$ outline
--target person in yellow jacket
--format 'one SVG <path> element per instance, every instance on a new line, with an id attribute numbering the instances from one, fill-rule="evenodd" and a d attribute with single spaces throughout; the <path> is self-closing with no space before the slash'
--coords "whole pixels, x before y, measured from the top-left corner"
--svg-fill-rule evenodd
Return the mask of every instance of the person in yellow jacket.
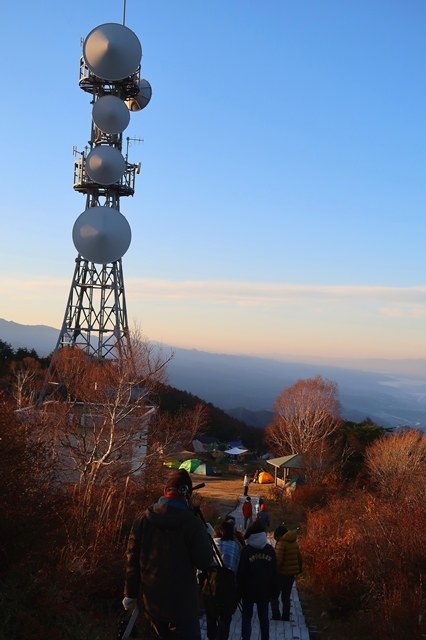
<path id="1" fill-rule="evenodd" d="M 297 540 L 297 530 L 288 530 L 283 524 L 275 529 L 274 536 L 276 540 L 275 550 L 277 562 L 278 580 L 277 580 L 279 589 L 276 597 L 271 601 L 272 615 L 272 620 L 281 620 L 288 621 L 290 618 L 290 600 L 291 590 L 296 576 L 302 572 L 302 558 Z M 282 602 L 282 615 L 280 614 L 279 599 L 280 593 Z"/>

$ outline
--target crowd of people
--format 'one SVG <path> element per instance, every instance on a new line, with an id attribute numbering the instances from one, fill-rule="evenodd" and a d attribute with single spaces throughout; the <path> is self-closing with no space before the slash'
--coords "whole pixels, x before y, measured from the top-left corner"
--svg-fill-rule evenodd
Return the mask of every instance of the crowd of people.
<path id="1" fill-rule="evenodd" d="M 241 640 L 250 640 L 255 604 L 260 628 L 261 640 L 269 640 L 270 611 L 273 620 L 290 620 L 290 595 L 295 576 L 302 572 L 302 561 L 297 539 L 297 532 L 281 525 L 274 530 L 275 546 L 268 541 L 267 534 L 271 527 L 267 508 L 263 500 L 256 515 L 253 511 L 250 497 L 246 492 L 242 507 L 244 533 L 236 529 L 234 516 L 229 515 L 213 528 L 191 505 L 192 483 L 190 475 L 183 469 L 171 473 L 164 487 L 164 495 L 135 520 L 128 541 L 123 607 L 129 612 L 139 607 L 143 621 L 148 622 L 143 636 L 151 639 L 201 640 L 200 619 L 201 610 L 205 612 L 208 640 L 227 640 L 233 615 L 238 606 L 241 611 Z"/>

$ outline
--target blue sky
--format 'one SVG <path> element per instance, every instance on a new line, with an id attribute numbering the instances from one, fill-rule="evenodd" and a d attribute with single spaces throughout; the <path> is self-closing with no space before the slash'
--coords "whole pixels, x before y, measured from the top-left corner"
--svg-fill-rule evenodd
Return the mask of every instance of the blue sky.
<path id="1" fill-rule="evenodd" d="M 143 163 L 134 198 L 121 199 L 121 210 L 132 227 L 132 244 L 123 259 L 129 320 L 154 341 L 217 352 L 304 358 L 426 358 L 426 301 L 425 260 L 426 42 L 424 36 L 426 4 L 418 0 L 126 0 L 126 25 L 138 35 L 143 48 L 142 73 L 152 84 L 153 97 L 146 110 L 133 114 L 125 136 L 144 140 L 131 143 L 129 160 Z M 78 88 L 81 42 L 94 27 L 106 22 L 123 22 L 122 1 L 75 0 L 71 3 L 23 1 L 2 7 L 1 36 L 2 59 L 6 62 L 1 103 L 3 176 L 0 293 L 0 317 L 22 323 L 61 326 L 76 258 L 71 232 L 75 220 L 85 208 L 85 197 L 73 191 L 73 145 L 82 150 L 90 137 L 91 115 L 90 96 Z"/>

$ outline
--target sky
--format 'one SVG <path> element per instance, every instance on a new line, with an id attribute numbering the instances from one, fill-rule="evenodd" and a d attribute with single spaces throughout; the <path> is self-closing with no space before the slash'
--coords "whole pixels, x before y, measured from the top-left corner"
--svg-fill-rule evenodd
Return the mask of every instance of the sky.
<path id="1" fill-rule="evenodd" d="M 142 46 L 142 76 L 149 80 L 154 94 L 146 109 L 133 114 L 124 136 L 130 138 L 129 161 L 142 163 L 133 198 L 121 198 L 121 209 L 132 229 L 132 241 L 123 263 L 129 324 L 139 327 L 150 341 L 213 352 L 299 359 L 426 358 L 426 256 L 425 247 L 426 179 L 426 38 L 426 2 L 418 0 L 126 0 L 125 24 L 137 34 Z M 0 317 L 20 323 L 61 327 L 77 255 L 72 239 L 73 222 L 85 210 L 85 197 L 73 190 L 74 147 L 81 151 L 90 139 L 91 117 L 90 96 L 78 87 L 82 40 L 99 24 L 123 21 L 123 0 L 75 0 L 68 2 L 22 0 L 2 7 L 0 48 L 5 66 L 0 114 L 2 122 L 2 216 L 0 288 Z"/>

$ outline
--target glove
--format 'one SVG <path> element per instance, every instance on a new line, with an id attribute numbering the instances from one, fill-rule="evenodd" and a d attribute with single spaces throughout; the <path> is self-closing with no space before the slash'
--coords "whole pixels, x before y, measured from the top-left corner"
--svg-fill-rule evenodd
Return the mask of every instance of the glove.
<path id="1" fill-rule="evenodd" d="M 206 525 L 207 531 L 209 535 L 213 538 L 214 536 L 214 530 L 213 526 L 209 523 L 207 521 Z"/>
<path id="2" fill-rule="evenodd" d="M 135 598 L 124 597 L 123 601 L 122 599 L 122 604 L 125 610 L 128 611 L 133 611 L 136 605 L 136 601 L 137 602 Z"/>

